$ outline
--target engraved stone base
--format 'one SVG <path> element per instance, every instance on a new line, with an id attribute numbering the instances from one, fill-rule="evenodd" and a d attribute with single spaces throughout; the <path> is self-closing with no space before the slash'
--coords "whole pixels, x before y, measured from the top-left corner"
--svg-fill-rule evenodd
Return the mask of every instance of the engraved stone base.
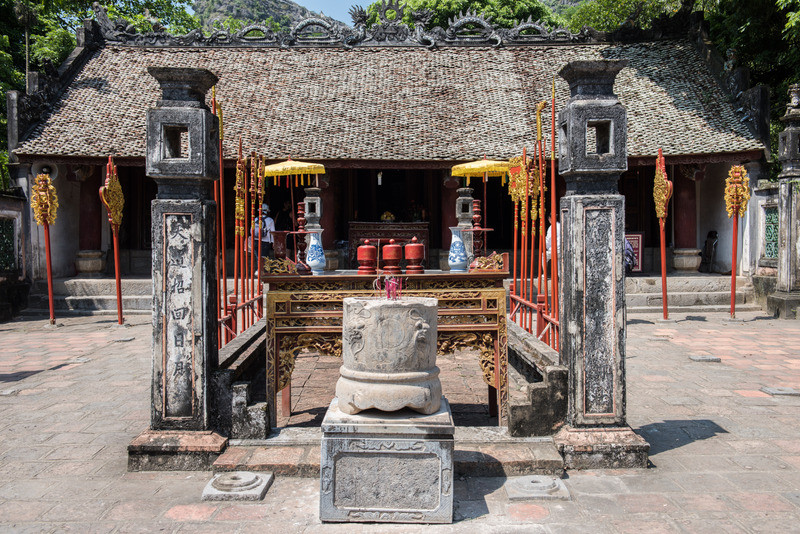
<path id="1" fill-rule="evenodd" d="M 320 517 L 321 521 L 338 522 L 451 523 L 453 515 L 453 443 L 454 425 L 447 400 L 442 398 L 440 411 L 430 415 L 422 415 L 407 409 L 391 413 L 368 410 L 355 415 L 346 414 L 339 409 L 337 399 L 333 400 L 322 423 Z"/>
<path id="2" fill-rule="evenodd" d="M 561 430 L 554 436 L 554 440 L 564 459 L 564 466 L 569 469 L 631 468 L 647 468 L 650 444 L 627 427 L 618 427 L 582 429 L 566 427 Z"/>
<path id="3" fill-rule="evenodd" d="M 262 499 L 272 484 L 274 479 L 273 473 L 256 473 L 244 471 L 221 473 L 214 476 L 204 489 L 202 495 L 202 501 L 256 501 Z"/>

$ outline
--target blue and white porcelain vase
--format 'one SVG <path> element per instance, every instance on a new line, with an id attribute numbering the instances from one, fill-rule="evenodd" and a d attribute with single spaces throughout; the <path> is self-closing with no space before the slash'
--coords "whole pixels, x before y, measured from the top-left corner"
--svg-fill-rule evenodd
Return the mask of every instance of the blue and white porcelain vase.
<path id="1" fill-rule="evenodd" d="M 313 230 L 309 235 L 309 245 L 307 250 L 306 263 L 311 270 L 313 275 L 322 275 L 326 265 L 326 260 L 324 250 L 322 246 L 321 237 L 322 230 Z"/>
<path id="2" fill-rule="evenodd" d="M 452 236 L 448 259 L 448 263 L 451 272 L 467 272 L 467 268 L 469 264 L 464 243 L 462 237 L 462 228 L 456 226 L 450 228 Z"/>

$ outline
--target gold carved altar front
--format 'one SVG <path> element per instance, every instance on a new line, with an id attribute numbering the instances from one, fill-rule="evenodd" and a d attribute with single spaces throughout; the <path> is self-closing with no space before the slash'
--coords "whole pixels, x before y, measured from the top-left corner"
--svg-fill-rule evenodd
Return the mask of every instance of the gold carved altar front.
<path id="1" fill-rule="evenodd" d="M 374 276 L 349 274 L 332 274 L 319 276 L 273 275 L 264 278 L 267 337 L 267 397 L 273 425 L 277 417 L 276 394 L 284 389 L 284 414 L 289 410 L 291 376 L 297 356 L 305 348 L 328 355 L 341 356 L 343 298 L 379 296 L 373 288 Z M 477 352 L 484 380 L 491 389 L 499 409 L 498 420 L 501 425 L 505 424 L 508 395 L 507 362 L 506 296 L 503 281 L 509 274 L 505 272 L 454 274 L 446 272 L 429 272 L 424 274 L 404 276 L 402 295 L 438 298 L 438 353 L 445 354 L 461 349 L 470 349 Z"/>

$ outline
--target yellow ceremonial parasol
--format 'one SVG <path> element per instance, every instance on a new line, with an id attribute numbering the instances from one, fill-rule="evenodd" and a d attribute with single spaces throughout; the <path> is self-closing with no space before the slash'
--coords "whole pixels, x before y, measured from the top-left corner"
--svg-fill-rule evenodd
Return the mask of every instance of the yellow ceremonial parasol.
<path id="1" fill-rule="evenodd" d="M 489 177 L 505 177 L 512 165 L 507 161 L 490 160 L 485 158 L 484 159 L 462 164 L 456 165 L 452 167 L 451 174 L 454 176 L 470 178 L 483 176 L 485 179 Z"/>
<path id="2" fill-rule="evenodd" d="M 505 185 L 506 176 L 511 168 L 511 163 L 507 161 L 489 160 L 484 155 L 484 159 L 470 162 L 453 166 L 450 173 L 454 176 L 465 177 L 469 186 L 470 177 L 483 177 L 483 205 L 484 227 L 488 226 L 487 201 L 487 187 L 488 177 L 502 177 L 502 185 Z"/>
<path id="3" fill-rule="evenodd" d="M 316 163 L 311 163 L 293 160 L 291 158 L 285 161 L 265 166 L 262 172 L 264 176 L 268 176 L 275 177 L 277 183 L 277 177 L 288 176 L 297 176 L 325 174 L 325 169 L 324 165 Z"/>
<path id="4" fill-rule="evenodd" d="M 299 161 L 289 158 L 288 160 L 270 165 L 264 166 L 261 170 L 262 176 L 267 177 L 274 177 L 274 184 L 279 186 L 279 177 L 287 177 L 287 185 L 290 189 L 291 197 L 292 210 L 295 210 L 294 197 L 294 186 L 305 185 L 305 176 L 309 176 L 309 185 L 311 185 L 310 176 L 315 174 L 315 187 L 319 186 L 318 174 L 325 174 L 325 168 L 323 164 Z M 293 185 L 290 179 L 293 175 L 295 179 Z M 294 223 L 294 218 L 292 218 L 293 230 L 295 230 Z"/>

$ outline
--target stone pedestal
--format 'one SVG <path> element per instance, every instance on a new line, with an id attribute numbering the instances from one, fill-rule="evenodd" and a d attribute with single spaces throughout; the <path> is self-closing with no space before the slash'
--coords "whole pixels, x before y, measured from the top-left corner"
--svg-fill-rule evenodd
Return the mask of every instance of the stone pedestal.
<path id="1" fill-rule="evenodd" d="M 576 61 L 568 64 L 558 73 L 569 83 L 572 96 L 559 116 L 560 133 L 559 170 L 566 180 L 567 190 L 561 201 L 561 227 L 563 232 L 560 268 L 560 357 L 569 367 L 568 411 L 562 449 L 577 441 L 578 446 L 572 449 L 586 454 L 582 467 L 609 467 L 615 465 L 613 456 L 626 451 L 641 460 L 639 443 L 626 423 L 625 340 L 624 197 L 618 194 L 617 182 L 621 173 L 627 169 L 627 113 L 612 90 L 617 73 L 628 63 L 623 61 Z"/>
<path id="2" fill-rule="evenodd" d="M 457 226 L 463 230 L 470 230 L 473 226 L 473 205 L 472 188 L 464 187 L 457 190 L 458 196 L 456 202 L 456 217 L 458 222 Z M 475 257 L 472 232 L 462 232 L 462 238 L 467 255 L 468 264 L 472 262 Z"/>
<path id="3" fill-rule="evenodd" d="M 453 443 L 454 426 L 448 402 L 442 398 L 439 410 L 431 415 L 421 415 L 408 409 L 389 413 L 371 410 L 354 415 L 343 413 L 338 406 L 338 399 L 333 400 L 322 424 L 323 435 L 321 453 L 320 520 L 333 522 L 452 523 L 453 510 Z"/>
<path id="4" fill-rule="evenodd" d="M 335 397 L 322 423 L 320 517 L 321 521 L 362 522 L 451 523 L 453 511 L 453 442 L 454 426 L 449 405 L 442 395 L 436 364 L 437 316 L 438 301 L 433 298 L 412 297 L 393 300 L 378 298 L 348 298 L 344 300 L 343 319 L 343 363 Z"/>
<path id="5" fill-rule="evenodd" d="M 703 258 L 700 256 L 701 250 L 693 248 L 677 248 L 673 250 L 673 265 L 675 269 L 680 272 L 696 272 L 698 269 Z"/>
<path id="6" fill-rule="evenodd" d="M 75 261 L 75 267 L 78 275 L 98 275 L 104 271 L 105 263 L 104 252 L 99 250 L 81 250 L 76 254 Z"/>

